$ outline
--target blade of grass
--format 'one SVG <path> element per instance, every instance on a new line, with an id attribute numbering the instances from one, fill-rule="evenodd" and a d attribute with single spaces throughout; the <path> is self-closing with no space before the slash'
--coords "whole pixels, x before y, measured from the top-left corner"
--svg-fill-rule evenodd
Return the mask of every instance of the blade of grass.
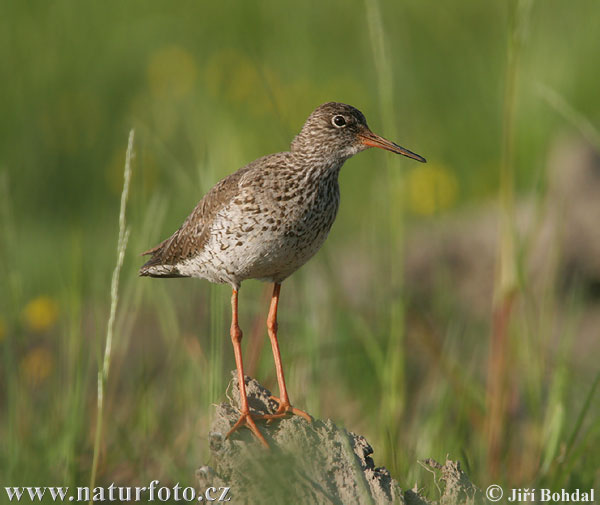
<path id="1" fill-rule="evenodd" d="M 112 276 L 110 293 L 111 299 L 110 311 L 108 320 L 103 363 L 98 372 L 96 430 L 94 444 L 93 458 L 89 489 L 94 490 L 96 480 L 102 434 L 102 429 L 104 402 L 104 389 L 109 375 L 114 327 L 118 298 L 119 279 L 130 232 L 126 227 L 125 214 L 131 176 L 131 163 L 133 156 L 134 130 L 130 130 L 124 172 L 124 182 L 121 196 L 119 220 L 119 232 L 117 248 L 117 262 Z M 90 505 L 94 502 L 90 500 Z"/>
<path id="2" fill-rule="evenodd" d="M 520 55 L 529 11 L 533 0 L 518 0 L 510 6 L 507 57 L 502 118 L 502 148 L 500 168 L 500 188 L 499 192 L 500 206 L 500 231 L 498 259 L 493 305 L 492 326 L 489 360 L 487 397 L 488 411 L 487 427 L 488 465 L 491 478 L 497 476 L 502 443 L 502 434 L 506 412 L 507 398 L 508 335 L 513 307 L 518 288 L 516 252 L 514 178 L 514 161 L 515 119 Z"/>
<path id="3" fill-rule="evenodd" d="M 565 119 L 577 128 L 586 139 L 590 143 L 600 149 L 600 131 L 593 125 L 591 121 L 573 107 L 569 103 L 562 95 L 552 88 L 542 83 L 538 83 L 538 94 Z"/>
<path id="4" fill-rule="evenodd" d="M 9 175 L 7 170 L 3 170 L 0 176 L 0 214 L 2 229 L 0 236 L 0 273 L 3 280 L 2 284 L 6 294 L 0 298 L 0 310 L 6 314 L 18 314 L 18 308 L 21 304 L 22 296 L 22 280 L 19 270 L 9 267 L 13 264 L 12 251 L 17 251 L 17 236 L 11 196 Z M 7 405 L 11 407 L 7 409 L 7 436 L 0 447 L 6 451 L 8 463 L 5 476 L 8 482 L 15 477 L 15 464 L 19 450 L 17 431 L 19 426 L 16 406 L 18 397 L 17 368 L 17 362 L 15 348 L 16 336 L 16 325 L 13 320 L 7 319 L 5 323 L 6 327 L 5 341 L 2 346 L 3 350 L 3 378 L 6 390 L 6 397 Z"/>
<path id="5" fill-rule="evenodd" d="M 575 425 L 567 443 L 564 455 L 564 461 L 567 461 L 573 449 L 576 440 L 581 430 L 583 423 L 592 404 L 593 399 L 599 384 L 600 384 L 600 369 L 596 375 L 577 418 Z"/>
<path id="6" fill-rule="evenodd" d="M 406 388 L 404 342 L 405 308 L 401 297 L 384 296 L 389 324 L 387 331 L 386 353 L 379 376 L 383 397 L 381 402 L 382 410 L 380 418 L 384 424 L 380 427 L 383 433 L 389 431 L 392 440 L 397 441 L 399 433 L 398 419 L 404 411 Z M 386 228 L 383 236 L 387 238 L 383 245 L 386 252 L 385 259 L 386 269 L 393 284 L 385 291 L 400 292 L 403 282 L 402 259 L 404 227 L 403 198 L 394 197 L 403 192 L 401 174 L 392 170 L 393 164 L 400 162 L 390 157 L 386 157 L 386 186 L 381 193 L 388 218 L 382 221 Z M 377 78 L 380 113 L 386 133 L 395 139 L 396 134 L 393 92 L 393 75 L 386 44 L 386 35 L 379 0 L 366 0 L 365 4 L 369 34 Z"/>
<path id="7" fill-rule="evenodd" d="M 221 396 L 223 389 L 223 377 L 222 375 L 224 354 L 223 341 L 225 333 L 223 295 L 223 291 L 220 285 L 210 284 L 210 314 L 209 361 L 210 365 L 208 386 L 209 405 L 216 403 Z"/>

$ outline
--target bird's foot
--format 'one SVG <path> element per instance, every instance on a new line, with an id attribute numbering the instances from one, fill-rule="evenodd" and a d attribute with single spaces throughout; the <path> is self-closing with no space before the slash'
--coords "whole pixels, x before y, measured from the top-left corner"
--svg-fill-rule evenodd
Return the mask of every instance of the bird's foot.
<path id="1" fill-rule="evenodd" d="M 229 438 L 231 434 L 243 426 L 247 427 L 259 440 L 265 448 L 270 449 L 269 444 L 259 430 L 254 421 L 256 419 L 261 419 L 263 416 L 258 416 L 252 417 L 249 412 L 242 412 L 239 419 L 227 433 L 226 438 Z"/>
<path id="2" fill-rule="evenodd" d="M 255 419 L 260 420 L 266 420 L 269 422 L 276 419 L 280 419 L 285 417 L 289 414 L 301 416 L 302 417 L 309 422 L 313 422 L 311 416 L 305 412 L 301 410 L 291 406 L 290 402 L 283 402 L 280 398 L 273 396 L 269 397 L 278 403 L 278 407 L 275 413 L 256 416 Z"/>

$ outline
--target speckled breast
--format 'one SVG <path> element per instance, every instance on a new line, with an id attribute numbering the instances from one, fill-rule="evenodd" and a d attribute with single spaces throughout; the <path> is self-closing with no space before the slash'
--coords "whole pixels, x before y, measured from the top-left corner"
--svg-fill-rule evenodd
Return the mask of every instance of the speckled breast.
<path id="1" fill-rule="evenodd" d="M 299 181 L 288 181 L 287 187 L 269 188 L 262 192 L 242 191 L 234 201 L 220 212 L 215 220 L 207 250 L 211 251 L 204 268 L 204 276 L 214 281 L 238 284 L 243 280 L 252 278 L 276 282 L 282 281 L 310 259 L 324 243 L 335 219 L 339 205 L 339 187 L 337 179 L 339 169 L 329 172 L 326 177 L 307 174 Z"/>

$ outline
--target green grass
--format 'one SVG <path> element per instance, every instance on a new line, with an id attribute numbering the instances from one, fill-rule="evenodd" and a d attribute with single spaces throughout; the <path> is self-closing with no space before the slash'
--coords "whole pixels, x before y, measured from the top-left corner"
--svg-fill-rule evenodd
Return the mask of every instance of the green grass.
<path id="1" fill-rule="evenodd" d="M 168 9 L 158 2 L 79 4 L 63 1 L 4 4 L 0 24 L 3 92 L 0 96 L 0 416 L 0 485 L 87 485 L 90 481 L 96 432 L 97 376 L 104 353 L 127 132 L 136 128 L 136 148 L 127 213 L 131 233 L 122 268 L 109 376 L 104 386 L 104 425 L 98 453 L 97 482 L 142 485 L 156 478 L 163 483 L 192 483 L 195 468 L 208 460 L 207 433 L 214 403 L 222 400 L 234 363 L 229 336 L 229 288 L 192 280 L 138 279 L 139 254 L 175 230 L 200 198 L 217 180 L 260 155 L 285 149 L 309 112 L 318 104 L 333 99 L 352 103 L 365 113 L 373 130 L 427 157 L 429 171 L 384 152 L 366 152 L 348 162 L 341 173 L 342 207 L 324 250 L 283 285 L 280 312 L 281 347 L 291 401 L 317 417 L 327 417 L 367 437 L 374 447 L 376 464 L 387 466 L 406 489 L 431 478 L 415 461 L 426 457 L 459 459 L 482 488 L 496 481 L 510 486 L 599 487 L 598 340 L 582 339 L 581 314 L 598 308 L 598 301 L 576 284 L 565 290 L 556 268 L 542 288 L 521 272 L 536 226 L 512 247 L 519 290 L 504 348 L 504 394 L 511 394 L 491 456 L 487 391 L 491 317 L 476 317 L 458 300 L 441 267 L 431 298 L 423 302 L 405 278 L 401 262 L 411 233 L 497 197 L 502 166 L 505 195 L 532 195 L 539 210 L 552 204 L 546 190 L 546 160 L 558 135 L 566 130 L 597 142 L 600 119 L 596 34 L 600 8 L 594 0 L 567 5 L 557 0 L 532 3 L 514 69 L 507 65 L 506 45 L 514 33 L 509 14 L 518 5 L 469 0 L 434 6 L 417 0 L 238 4 L 234 10 L 217 3 L 182 2 Z M 277 386 L 265 325 L 270 287 L 248 281 L 240 292 L 240 319 L 247 370 L 269 387 Z M 447 197 L 433 207 L 419 204 L 432 197 L 431 177 Z M 512 71 L 517 75 L 511 94 L 506 91 Z"/>
<path id="2" fill-rule="evenodd" d="M 119 289 L 119 280 L 130 233 L 130 229 L 126 228 L 126 211 L 131 175 L 131 166 L 134 155 L 134 130 L 130 131 L 125 162 L 123 189 L 121 196 L 119 219 L 119 234 L 117 246 L 117 263 L 112 275 L 110 295 L 111 300 L 109 317 L 107 327 L 103 361 L 98 363 L 97 404 L 96 422 L 92 465 L 89 489 L 91 490 L 95 488 L 102 435 L 102 429 L 104 422 L 104 390 L 109 377 L 116 313 L 118 305 Z"/>

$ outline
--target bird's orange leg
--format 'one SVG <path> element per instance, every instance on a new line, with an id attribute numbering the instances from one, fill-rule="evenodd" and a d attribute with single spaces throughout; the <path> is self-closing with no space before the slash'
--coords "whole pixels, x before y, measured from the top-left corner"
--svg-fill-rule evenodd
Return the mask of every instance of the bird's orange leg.
<path id="1" fill-rule="evenodd" d="M 277 337 L 277 313 L 281 284 L 275 282 L 267 322 L 268 333 L 271 343 L 275 364 L 279 389 L 280 398 L 272 397 L 279 405 L 274 414 L 261 415 L 256 417 L 258 419 L 276 419 L 281 418 L 289 413 L 301 416 L 311 423 L 311 417 L 305 412 L 299 409 L 292 407 L 289 401 L 285 381 Z"/>
<path id="2" fill-rule="evenodd" d="M 269 445 L 264 437 L 260 432 L 251 416 L 248 404 L 244 377 L 242 357 L 241 342 L 243 335 L 238 323 L 238 292 L 234 288 L 231 301 L 232 309 L 232 320 L 230 333 L 233 345 L 237 371 L 239 388 L 240 392 L 241 414 L 239 419 L 229 431 L 226 436 L 227 438 L 240 427 L 244 426 L 248 427 L 266 448 L 269 448 Z"/>

